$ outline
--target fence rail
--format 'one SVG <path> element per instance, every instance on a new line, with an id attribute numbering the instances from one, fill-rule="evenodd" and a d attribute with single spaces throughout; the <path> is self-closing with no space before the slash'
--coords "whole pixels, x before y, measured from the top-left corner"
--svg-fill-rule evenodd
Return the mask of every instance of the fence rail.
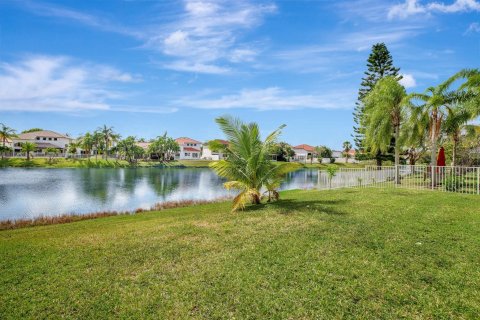
<path id="1" fill-rule="evenodd" d="M 386 188 L 404 188 L 413 189 L 436 190 L 446 192 L 451 192 L 480 195 L 480 167 L 436 166 L 400 165 L 384 167 L 368 166 L 364 168 L 341 168 L 334 172 L 330 172 L 327 170 L 320 170 L 318 176 L 318 189 L 324 189 L 377 187 Z"/>

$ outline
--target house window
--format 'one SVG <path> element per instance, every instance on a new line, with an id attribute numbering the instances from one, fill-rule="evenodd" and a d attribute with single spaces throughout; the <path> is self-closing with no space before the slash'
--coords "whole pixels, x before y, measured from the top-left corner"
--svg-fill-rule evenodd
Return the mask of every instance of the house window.
<path id="1" fill-rule="evenodd" d="M 43 140 L 46 140 L 46 137 L 43 137 Z"/>
<path id="2" fill-rule="evenodd" d="M 36 137 L 36 140 L 40 140 L 40 137 Z"/>
<path id="3" fill-rule="evenodd" d="M 192 157 L 194 158 L 198 158 L 198 153 L 192 153 Z"/>
<path id="4" fill-rule="evenodd" d="M 54 138 L 54 141 L 57 141 L 57 138 Z"/>
<path id="5" fill-rule="evenodd" d="M 51 139 L 53 138 L 48 138 L 49 141 L 53 140 Z"/>
<path id="6" fill-rule="evenodd" d="M 191 156 L 190 155 L 190 153 L 185 153 L 184 155 L 187 157 Z"/>

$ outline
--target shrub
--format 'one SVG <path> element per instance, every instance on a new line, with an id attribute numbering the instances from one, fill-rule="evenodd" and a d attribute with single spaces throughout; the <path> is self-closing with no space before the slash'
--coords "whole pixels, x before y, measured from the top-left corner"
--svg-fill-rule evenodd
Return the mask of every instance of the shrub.
<path id="1" fill-rule="evenodd" d="M 445 190 L 453 192 L 459 191 L 461 187 L 461 186 L 464 182 L 464 178 L 465 177 L 461 176 L 451 175 L 453 176 L 448 176 L 443 180 L 443 184 L 445 188 Z"/>

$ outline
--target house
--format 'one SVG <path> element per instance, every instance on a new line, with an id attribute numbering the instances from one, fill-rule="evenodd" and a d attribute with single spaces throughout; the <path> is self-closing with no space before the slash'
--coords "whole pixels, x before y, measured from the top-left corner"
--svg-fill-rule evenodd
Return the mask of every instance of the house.
<path id="1" fill-rule="evenodd" d="M 180 151 L 175 156 L 175 160 L 199 160 L 201 157 L 203 144 L 196 140 L 186 137 L 182 137 L 175 139 L 180 147 Z"/>
<path id="2" fill-rule="evenodd" d="M 146 151 L 147 151 L 151 143 L 149 142 L 136 142 L 136 145 L 140 147 Z"/>
<path id="3" fill-rule="evenodd" d="M 65 153 L 67 150 L 69 145 L 73 140 L 72 138 L 66 135 L 58 133 L 53 131 L 47 130 L 38 131 L 19 134 L 17 137 L 13 138 L 13 144 L 14 152 L 21 152 L 22 144 L 26 142 L 34 143 L 37 147 L 37 152 L 44 152 L 48 148 L 53 148 L 58 149 L 60 153 Z"/>
<path id="4" fill-rule="evenodd" d="M 211 160 L 220 160 L 225 158 L 225 154 L 220 151 L 211 151 L 208 145 L 209 144 L 205 144 L 202 151 L 202 159 Z M 229 142 L 225 140 L 217 139 L 215 141 L 222 145 L 226 147 L 228 147 Z"/>
<path id="5" fill-rule="evenodd" d="M 13 142 L 10 138 L 6 138 L 5 141 L 5 147 L 13 150 Z M 3 146 L 3 142 L 4 144 L 3 139 L 1 142 L 0 140 L 0 145 Z"/>
<path id="6" fill-rule="evenodd" d="M 336 150 L 332 150 L 332 158 L 343 158 L 343 151 Z"/>
<path id="7" fill-rule="evenodd" d="M 306 144 L 302 144 L 292 148 L 295 153 L 294 157 L 294 161 L 305 162 L 313 156 L 315 156 L 315 151 L 314 147 Z"/>

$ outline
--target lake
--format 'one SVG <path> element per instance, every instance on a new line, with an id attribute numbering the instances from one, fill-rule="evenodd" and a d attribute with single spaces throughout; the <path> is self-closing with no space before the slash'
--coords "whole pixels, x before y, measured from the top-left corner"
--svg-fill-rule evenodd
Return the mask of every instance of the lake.
<path id="1" fill-rule="evenodd" d="M 206 168 L 171 168 L 77 169 L 8 168 L 0 170 L 0 220 L 30 218 L 41 216 L 68 214 L 78 214 L 105 211 L 132 211 L 138 208 L 149 209 L 152 205 L 161 202 L 188 200 L 212 200 L 234 195 L 236 192 L 229 192 L 222 187 L 223 180 L 210 169 Z M 299 189 L 307 189 L 316 187 L 318 179 L 318 169 L 303 169 L 289 174 L 281 187 L 282 190 Z"/>

